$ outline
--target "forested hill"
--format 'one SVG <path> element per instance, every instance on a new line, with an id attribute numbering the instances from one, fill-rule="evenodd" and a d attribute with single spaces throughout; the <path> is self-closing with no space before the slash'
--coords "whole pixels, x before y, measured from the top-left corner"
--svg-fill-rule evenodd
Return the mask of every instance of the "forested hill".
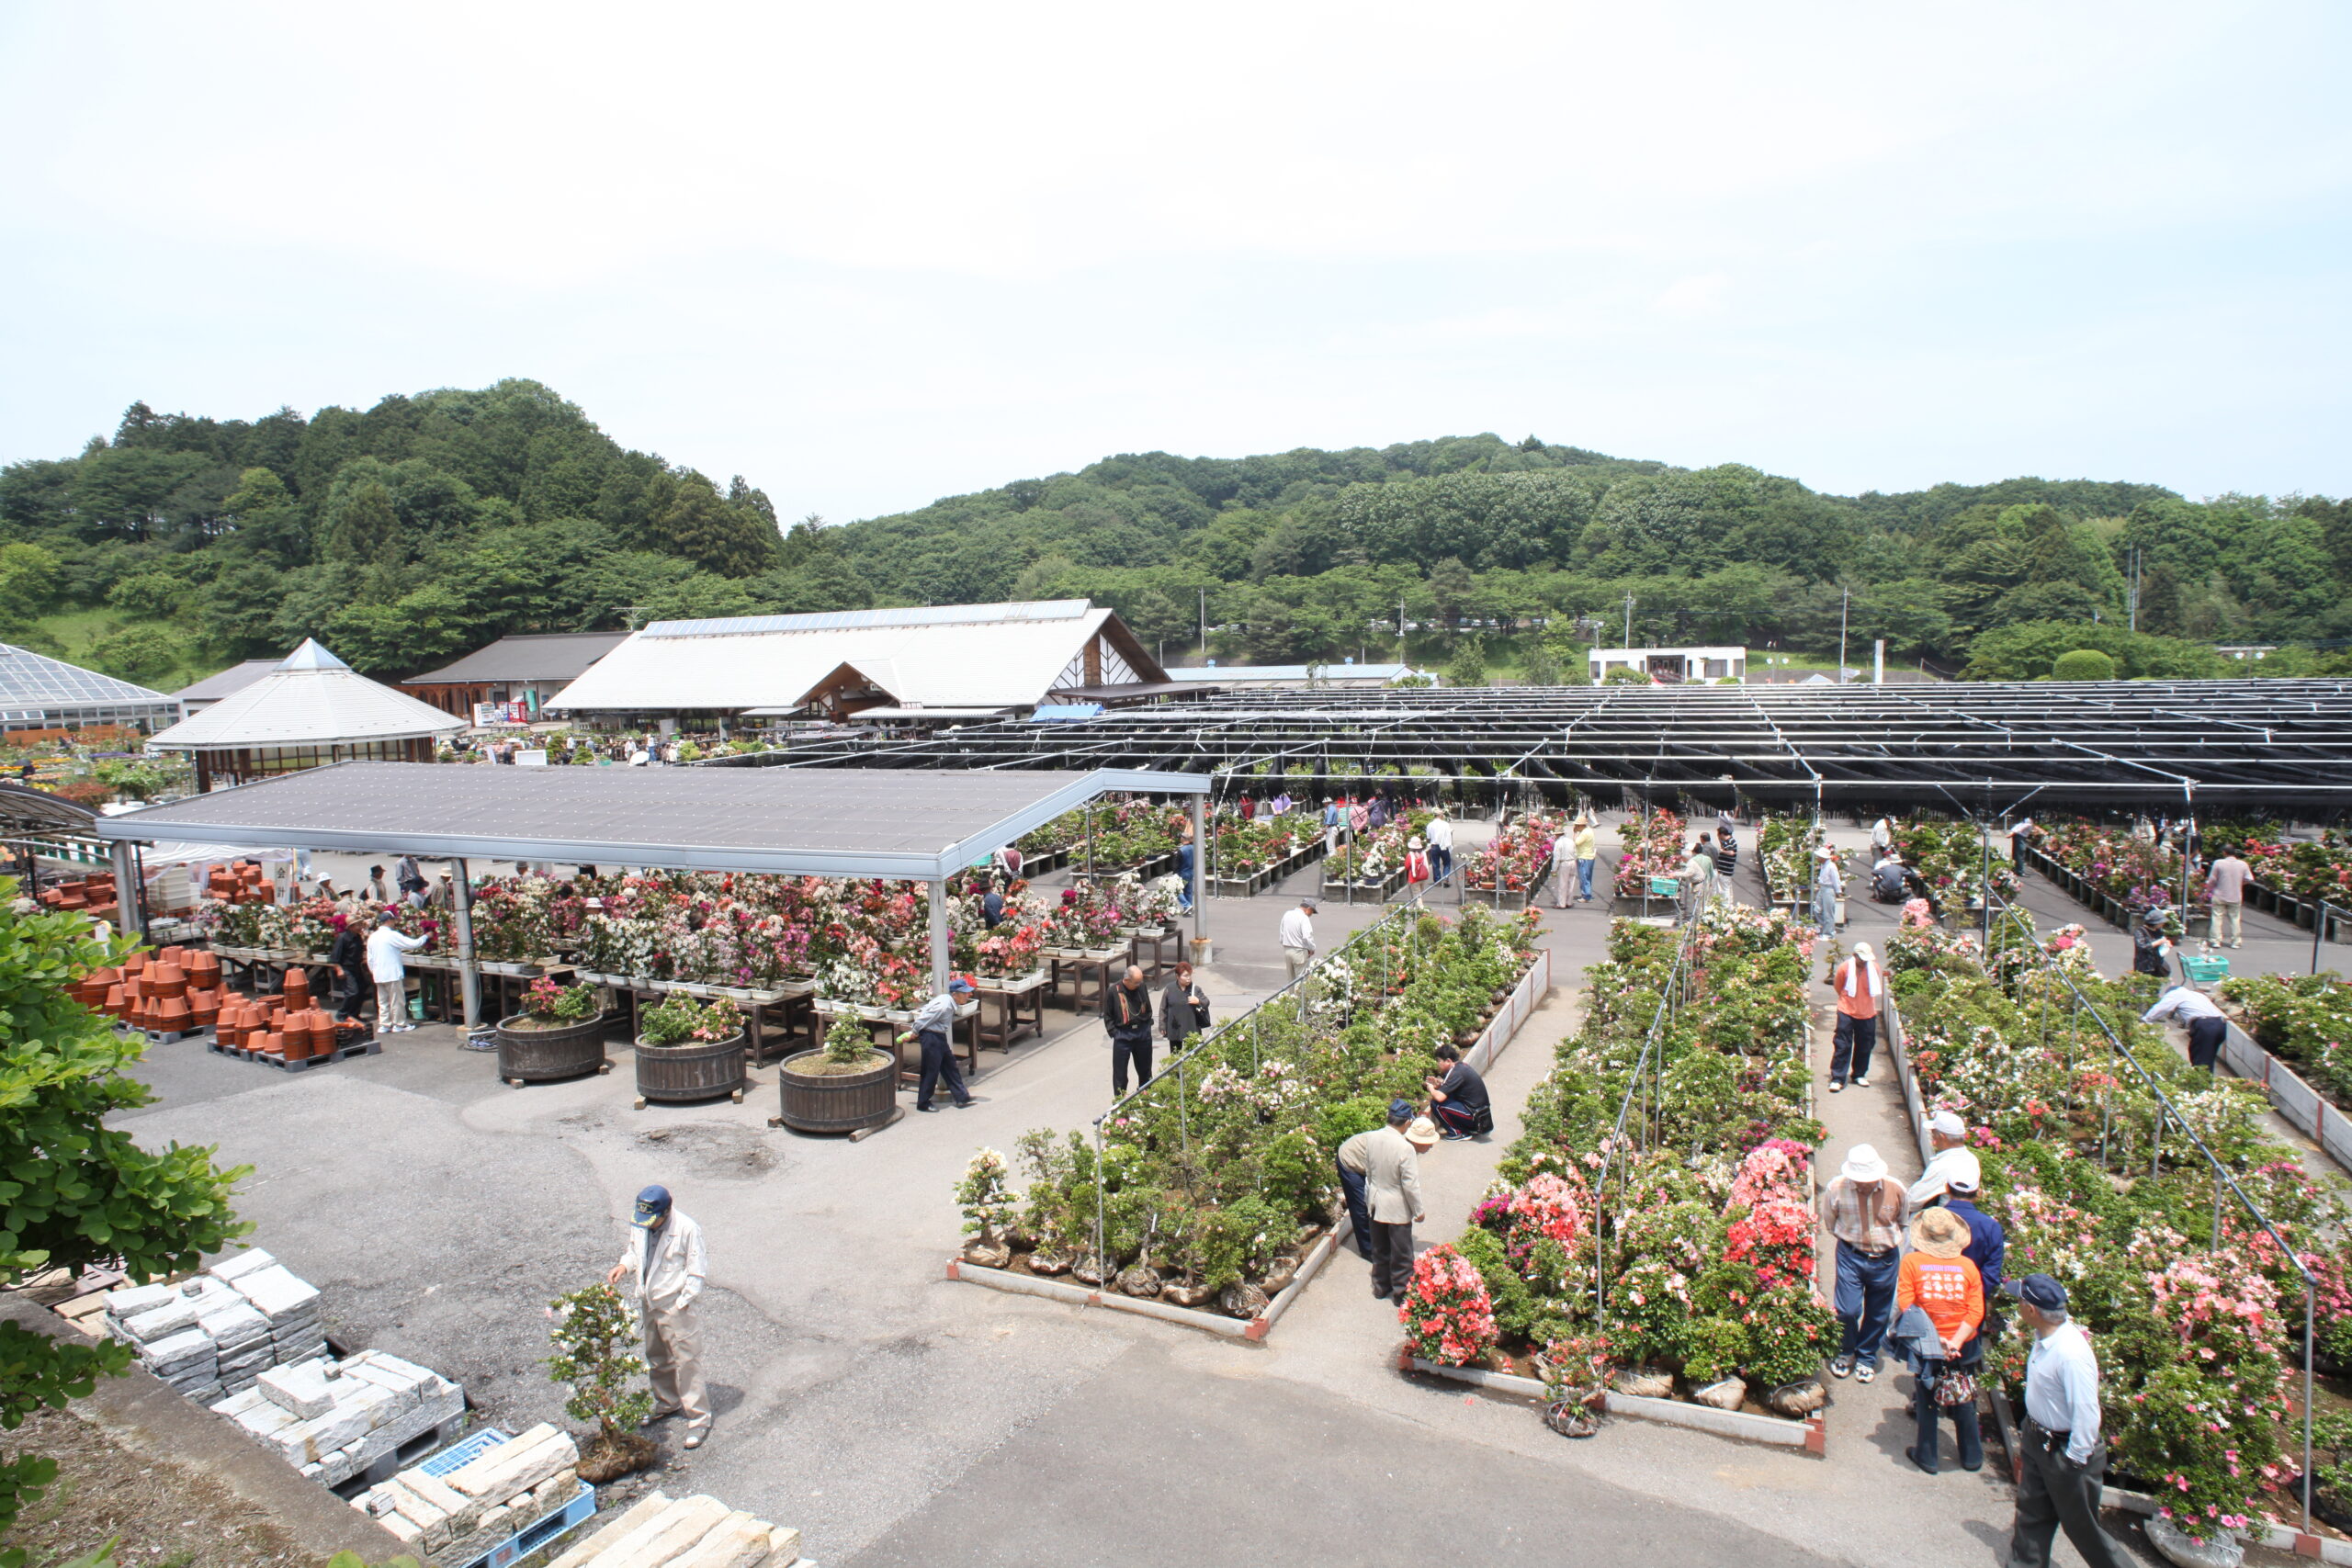
<path id="1" fill-rule="evenodd" d="M 156 413 L 142 403 L 78 456 L 0 468 L 0 636 L 164 686 L 312 635 L 371 674 L 412 674 L 508 631 L 596 628 L 644 618 L 1083 595 L 1114 604 L 1172 658 L 1196 637 L 1204 592 L 1220 657 L 1280 661 L 1392 652 L 1400 603 L 1418 659 L 1447 659 L 1481 641 L 1491 661 L 1550 675 L 1577 619 L 1613 642 L 1632 594 L 1636 637 L 1834 651 L 1844 593 L 1857 646 L 1884 636 L 1894 657 L 1976 661 L 1987 674 L 2041 673 L 2065 646 L 2110 646 L 2133 674 L 2202 657 L 2146 639 L 2117 643 L 2136 551 L 2142 630 L 2207 641 L 2352 636 L 2352 503 L 2233 496 L 2194 503 L 2154 485 L 2035 479 L 1839 498 L 1742 466 L 1694 469 L 1491 435 L 1226 459 L 1134 454 L 864 522 L 780 527 L 766 494 L 622 447 L 547 387 L 514 381 L 247 421 Z"/>

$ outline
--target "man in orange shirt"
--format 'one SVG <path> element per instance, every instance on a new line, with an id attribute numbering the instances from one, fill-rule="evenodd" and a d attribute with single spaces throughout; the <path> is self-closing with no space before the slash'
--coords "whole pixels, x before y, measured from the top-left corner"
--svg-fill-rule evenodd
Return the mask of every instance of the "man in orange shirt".
<path id="1" fill-rule="evenodd" d="M 1939 1345 L 1928 1347 L 1923 1337 L 1916 1343 L 1942 1353 L 1918 1357 L 1914 1397 L 1917 1439 L 1905 1456 L 1931 1475 L 1937 1472 L 1939 1416 L 1948 1409 L 1954 1420 L 1962 1468 L 1974 1472 L 1982 1467 L 1981 1434 L 1973 1395 L 1951 1404 L 1939 1404 L 1937 1393 L 1947 1379 L 1971 1375 L 1982 1362 L 1983 1348 L 1979 1337 L 1985 1303 L 1978 1267 L 1963 1256 L 1972 1237 L 1966 1221 L 1946 1209 L 1924 1210 L 1910 1228 L 1912 1249 L 1902 1258 L 1897 1276 L 1896 1308 L 1899 1315 L 1917 1307 L 1932 1325 Z"/>
<path id="2" fill-rule="evenodd" d="M 1883 976 L 1869 942 L 1857 942 L 1850 956 L 1838 965 L 1830 978 L 1837 1001 L 1837 1018 L 1829 1086 L 1831 1092 L 1841 1091 L 1849 1077 L 1857 1088 L 1868 1088 L 1867 1074 L 1875 1043 L 1878 1015 L 1884 990 Z"/>

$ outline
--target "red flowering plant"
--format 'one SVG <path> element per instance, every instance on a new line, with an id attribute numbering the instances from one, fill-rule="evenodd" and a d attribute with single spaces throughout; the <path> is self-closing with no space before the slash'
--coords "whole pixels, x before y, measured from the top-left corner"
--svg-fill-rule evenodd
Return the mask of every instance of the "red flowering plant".
<path id="1" fill-rule="evenodd" d="M 1553 858 L 1554 847 L 1566 820 L 1555 814 L 1532 813 L 1519 819 L 1467 860 L 1463 872 L 1468 887 L 1478 891 L 1525 891 L 1539 886 Z"/>
<path id="2" fill-rule="evenodd" d="M 1423 1360 L 1448 1366 L 1467 1366 L 1482 1361 L 1499 1341 L 1491 1302 L 1485 1280 L 1453 1247 L 1441 1244 L 1418 1257 L 1398 1315 L 1407 1329 L 1414 1354 Z"/>
<path id="3" fill-rule="evenodd" d="M 1649 877 L 1679 875 L 1687 857 L 1687 821 L 1676 812 L 1660 809 L 1630 819 L 1618 829 L 1623 848 L 1615 878 L 1615 891 L 1619 897 L 1642 897 Z"/>

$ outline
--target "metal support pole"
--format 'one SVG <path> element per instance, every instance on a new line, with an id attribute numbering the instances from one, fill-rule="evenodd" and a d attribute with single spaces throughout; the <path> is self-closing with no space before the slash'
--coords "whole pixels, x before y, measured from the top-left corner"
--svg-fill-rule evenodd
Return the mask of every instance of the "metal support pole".
<path id="1" fill-rule="evenodd" d="M 1094 868 L 1093 803 L 1091 798 L 1084 807 L 1085 850 L 1085 869 L 1088 878 L 1091 878 Z"/>
<path id="2" fill-rule="evenodd" d="M 452 859 L 452 906 L 460 983 L 463 1027 L 469 1033 L 481 1027 L 481 971 L 475 953 L 470 911 L 471 894 L 469 865 L 464 858 Z"/>
<path id="3" fill-rule="evenodd" d="M 2313 930 L 2314 933 L 2310 971 L 2314 976 L 2319 973 L 2322 947 L 2328 923 L 2330 905 L 2323 898 L 2316 907 Z"/>
<path id="4" fill-rule="evenodd" d="M 1205 861 L 1208 845 L 1205 795 L 1202 793 L 1191 796 L 1191 816 L 1195 851 L 1193 860 L 1193 884 L 1191 890 L 1193 919 L 1193 961 L 1197 966 L 1211 962 L 1212 949 L 1205 927 Z"/>
<path id="5" fill-rule="evenodd" d="M 143 941 L 146 935 L 134 847 L 130 841 L 118 840 L 110 845 L 110 857 L 117 896 L 116 929 L 121 933 Z M 33 890 L 28 887 L 24 890 L 26 897 L 33 897 Z"/>
<path id="6" fill-rule="evenodd" d="M 933 995 L 948 994 L 950 946 L 945 893 L 946 885 L 944 879 L 933 879 L 927 884 L 928 892 L 929 940 Z"/>

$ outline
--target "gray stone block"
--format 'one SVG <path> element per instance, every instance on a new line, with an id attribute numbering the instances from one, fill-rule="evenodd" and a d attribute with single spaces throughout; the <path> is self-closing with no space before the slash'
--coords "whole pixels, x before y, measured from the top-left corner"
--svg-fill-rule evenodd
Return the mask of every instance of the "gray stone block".
<path id="1" fill-rule="evenodd" d="M 253 1248 L 226 1257 L 210 1266 L 206 1271 L 208 1275 L 224 1281 L 230 1281 L 277 1266 L 277 1261 L 271 1254 L 260 1248 Z"/>
<path id="2" fill-rule="evenodd" d="M 213 1341 L 199 1329 L 191 1327 L 159 1340 L 151 1342 L 141 1347 L 141 1359 L 153 1372 L 164 1376 L 199 1360 L 217 1361 L 217 1352 Z"/>
<path id="3" fill-rule="evenodd" d="M 175 1299 L 149 1311 L 119 1320 L 122 1327 L 133 1340 L 144 1343 L 161 1339 L 198 1324 L 198 1314 L 192 1303 Z"/>
<path id="4" fill-rule="evenodd" d="M 294 1366 L 275 1367 L 260 1374 L 257 1384 L 268 1399 L 305 1420 L 315 1420 L 327 1415 L 336 1404 L 336 1394 L 322 1367 L 312 1361 Z"/>
<path id="5" fill-rule="evenodd" d="M 119 1319 L 136 1315 L 166 1305 L 174 1300 L 175 1292 L 166 1285 L 145 1285 L 121 1288 L 108 1293 L 106 1299 L 106 1311 L 108 1315 Z"/>
<path id="6" fill-rule="evenodd" d="M 282 1267 L 275 1265 L 237 1277 L 231 1281 L 235 1289 L 276 1325 L 289 1321 L 306 1314 L 316 1315 L 321 1296 L 316 1288 L 299 1279 Z"/>

